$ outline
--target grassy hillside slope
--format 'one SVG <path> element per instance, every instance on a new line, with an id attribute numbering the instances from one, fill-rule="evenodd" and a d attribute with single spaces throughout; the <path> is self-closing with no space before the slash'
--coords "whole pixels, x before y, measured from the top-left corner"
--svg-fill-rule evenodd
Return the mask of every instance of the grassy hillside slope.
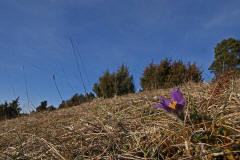
<path id="1" fill-rule="evenodd" d="M 160 101 L 155 96 L 162 96 L 170 98 L 172 89 L 159 90 L 127 95 L 110 99 L 95 99 L 93 102 L 70 108 L 58 110 L 51 112 L 44 112 L 0 122 L 0 159 L 76 159 L 165 159 L 169 158 L 174 159 L 234 159 L 239 158 L 240 152 L 240 81 L 227 78 L 215 83 L 209 83 L 197 84 L 189 83 L 182 86 L 181 87 L 186 103 L 186 115 L 184 123 L 174 116 L 159 108 L 151 108 Z"/>

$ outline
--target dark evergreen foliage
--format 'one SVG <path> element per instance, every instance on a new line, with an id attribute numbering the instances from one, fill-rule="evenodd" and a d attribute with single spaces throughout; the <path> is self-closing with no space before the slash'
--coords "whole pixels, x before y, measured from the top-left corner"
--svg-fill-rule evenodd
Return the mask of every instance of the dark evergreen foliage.
<path id="1" fill-rule="evenodd" d="M 102 96 L 105 98 L 113 97 L 115 93 L 115 76 L 114 72 L 113 74 L 108 73 L 110 72 L 108 71 L 107 70 L 103 76 L 99 78 L 99 83 L 100 81 L 99 85 L 100 91 Z"/>
<path id="2" fill-rule="evenodd" d="M 179 61 L 175 61 L 172 63 L 170 71 L 168 77 L 169 75 L 169 84 L 167 85 L 172 86 L 176 86 L 181 84 L 187 81 L 187 69 L 184 63 L 180 60 Z"/>
<path id="3" fill-rule="evenodd" d="M 143 73 L 143 77 L 140 79 L 140 83 L 143 89 L 147 89 L 149 90 L 154 89 L 156 85 L 155 86 L 156 82 L 155 84 L 154 79 L 155 79 L 154 76 L 156 72 L 156 66 L 152 63 L 150 63 L 149 66 L 146 67 Z"/>
<path id="4" fill-rule="evenodd" d="M 194 62 L 192 65 L 189 61 L 187 65 L 186 81 L 201 82 L 203 80 L 202 77 L 202 72 L 198 66 L 197 66 L 195 62 Z"/>
<path id="5" fill-rule="evenodd" d="M 118 69 L 116 73 L 109 73 L 109 71 L 106 71 L 103 76 L 99 78 L 99 83 L 95 83 L 93 89 L 93 90 L 99 98 L 100 97 L 109 98 L 114 96 L 115 95 L 122 95 L 135 92 L 135 87 L 133 81 L 133 76 L 131 75 L 129 75 L 129 70 L 127 66 L 123 64 L 122 64 L 120 68 Z"/>
<path id="6" fill-rule="evenodd" d="M 140 80 L 140 83 L 143 89 L 152 90 L 152 89 L 156 89 L 160 88 L 167 87 L 166 85 L 169 80 L 169 76 L 168 76 L 170 72 L 171 68 L 171 60 L 167 58 L 163 60 L 162 60 L 159 65 L 154 65 L 153 62 L 149 64 L 150 65 L 146 67 L 144 71 L 143 76 Z"/>
<path id="7" fill-rule="evenodd" d="M 144 91 L 145 90 L 150 90 L 155 89 L 166 88 L 176 86 L 188 81 L 201 82 L 202 80 L 202 72 L 199 67 L 197 67 L 195 63 L 191 64 L 189 61 L 187 65 L 185 65 L 181 60 L 172 62 L 172 60 L 167 58 L 163 60 L 162 60 L 159 65 L 155 65 L 151 63 L 146 67 L 140 80 L 141 85 Z"/>
<path id="8" fill-rule="evenodd" d="M 14 118 L 18 116 L 20 116 L 21 109 L 19 105 L 19 97 L 17 98 L 10 103 L 6 102 L 4 104 L 0 104 L 0 120 L 2 120 Z"/>
<path id="9" fill-rule="evenodd" d="M 63 101 L 62 102 L 59 106 L 59 109 L 69 107 L 76 106 L 86 102 L 88 102 L 94 99 L 95 98 L 94 94 L 90 92 L 91 93 L 86 93 L 85 97 L 83 94 L 78 95 L 77 93 L 72 96 L 69 100 Z"/>
<path id="10" fill-rule="evenodd" d="M 91 91 L 90 93 L 86 93 L 85 97 L 87 101 L 90 101 L 94 99 L 95 97 L 95 96 Z"/>
<path id="11" fill-rule="evenodd" d="M 49 111 L 53 111 L 57 109 L 52 105 L 48 106 L 47 109 Z"/>
<path id="12" fill-rule="evenodd" d="M 60 104 L 58 108 L 60 109 L 65 108 L 67 107 L 66 102 L 63 100 L 61 104 Z"/>
<path id="13" fill-rule="evenodd" d="M 47 107 L 47 101 L 42 101 L 38 107 L 36 108 L 36 112 L 48 111 L 52 111 L 57 109 L 52 105 L 51 105 Z"/>
<path id="14" fill-rule="evenodd" d="M 231 71 L 236 72 L 240 70 L 240 40 L 232 39 L 234 38 L 230 38 L 225 40 L 224 40 L 217 44 L 217 45 L 215 48 L 215 59 L 212 63 L 209 68 L 210 71 L 215 74 L 215 77 L 217 77 L 226 71 Z"/>
<path id="15" fill-rule="evenodd" d="M 93 92 L 95 92 L 97 96 L 98 97 L 102 97 L 103 96 L 100 89 L 99 83 L 94 83 L 93 90 Z"/>
<path id="16" fill-rule="evenodd" d="M 122 95 L 130 93 L 134 93 L 135 91 L 135 87 L 133 82 L 133 78 L 132 74 L 130 77 L 129 72 L 127 66 L 126 66 L 123 64 L 118 70 L 116 74 L 113 74 L 115 80 L 114 87 L 116 96 L 117 95 Z"/>
<path id="17" fill-rule="evenodd" d="M 36 112 L 41 112 L 47 110 L 47 101 L 42 101 L 38 107 L 36 108 Z"/>

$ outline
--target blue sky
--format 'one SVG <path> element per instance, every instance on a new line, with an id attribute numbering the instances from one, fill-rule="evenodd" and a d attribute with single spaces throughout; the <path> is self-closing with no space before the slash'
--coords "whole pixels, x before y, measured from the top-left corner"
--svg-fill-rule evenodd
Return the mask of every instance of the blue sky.
<path id="1" fill-rule="evenodd" d="M 229 1 L 223 0 L 144 0 L 113 0 L 0 0 L 0 7 L 0 94 L 0 103 L 11 100 L 20 95 L 21 106 L 26 112 L 30 109 L 27 104 L 26 92 L 25 88 L 23 67 L 24 65 L 28 90 L 31 103 L 36 106 L 43 100 L 47 100 L 49 104 L 58 105 L 61 101 L 58 95 L 51 76 L 55 74 L 57 83 L 64 99 L 68 99 L 75 93 L 84 93 L 83 87 L 80 81 L 70 42 L 68 36 L 71 35 L 82 60 L 81 67 L 84 76 L 84 80 L 88 91 L 91 91 L 93 85 L 106 70 L 115 71 L 123 63 L 127 64 L 134 77 L 136 88 L 140 88 L 139 80 L 145 67 L 153 60 L 154 63 L 159 63 L 162 58 L 171 57 L 175 60 L 181 59 L 185 62 L 190 61 L 195 61 L 204 71 L 203 78 L 208 82 L 212 76 L 207 69 L 213 60 L 214 56 L 214 48 L 219 41 L 231 37 L 239 39 L 240 33 L 240 0 L 234 0 Z"/>

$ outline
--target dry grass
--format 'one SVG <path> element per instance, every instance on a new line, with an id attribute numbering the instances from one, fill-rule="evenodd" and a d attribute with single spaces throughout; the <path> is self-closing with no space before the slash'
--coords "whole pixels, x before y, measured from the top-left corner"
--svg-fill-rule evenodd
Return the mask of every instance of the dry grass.
<path id="1" fill-rule="evenodd" d="M 170 89 L 145 92 L 118 97 L 111 99 L 97 99 L 90 103 L 86 103 L 75 107 L 48 112 L 44 112 L 0 122 L 0 159 L 59 159 L 66 160 L 71 159 L 75 160 L 80 159 L 183 159 L 239 159 L 240 151 L 240 88 L 238 88 L 240 81 L 231 80 L 220 87 L 216 87 L 220 82 L 213 83 L 197 84 L 189 83 L 182 86 L 182 91 L 187 102 L 186 109 L 187 115 L 184 122 L 179 121 L 173 116 L 160 109 L 150 107 L 158 102 L 152 97 L 159 96 L 164 96 L 170 98 Z M 221 88 L 215 93 L 216 88 Z"/>

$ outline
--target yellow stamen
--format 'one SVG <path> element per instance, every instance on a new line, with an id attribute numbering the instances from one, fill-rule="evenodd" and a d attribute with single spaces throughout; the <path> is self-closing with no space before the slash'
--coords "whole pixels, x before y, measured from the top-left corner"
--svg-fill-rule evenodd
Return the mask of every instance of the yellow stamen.
<path id="1" fill-rule="evenodd" d="M 176 109 L 175 105 L 176 107 L 177 102 L 173 102 L 169 104 L 169 107 L 175 110 Z"/>

